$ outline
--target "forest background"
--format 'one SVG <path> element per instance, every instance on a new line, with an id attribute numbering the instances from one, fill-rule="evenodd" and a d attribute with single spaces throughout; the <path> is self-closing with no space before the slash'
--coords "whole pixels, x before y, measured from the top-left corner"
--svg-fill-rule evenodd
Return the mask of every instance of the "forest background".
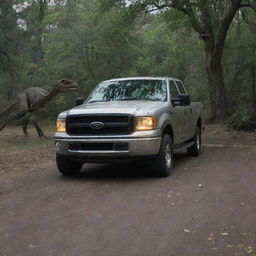
<path id="1" fill-rule="evenodd" d="M 166 1 L 140 0 L 125 1 L 107 0 L 0 0 L 0 112 L 16 100 L 18 93 L 31 86 L 39 86 L 49 91 L 59 79 L 68 79 L 76 81 L 80 87 L 77 93 L 60 95 L 45 108 L 45 120 L 51 121 L 55 119 L 58 113 L 75 105 L 75 98 L 79 96 L 86 97 L 100 81 L 112 78 L 135 76 L 169 76 L 181 79 L 185 84 L 193 101 L 201 101 L 204 106 L 204 119 L 216 122 L 220 121 L 235 129 L 256 130 L 256 0 L 172 0 Z"/>

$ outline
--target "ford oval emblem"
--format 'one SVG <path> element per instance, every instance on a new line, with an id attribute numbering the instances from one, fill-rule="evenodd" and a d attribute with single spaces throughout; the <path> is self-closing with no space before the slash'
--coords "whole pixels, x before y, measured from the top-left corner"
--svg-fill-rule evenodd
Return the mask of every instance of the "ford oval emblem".
<path id="1" fill-rule="evenodd" d="M 97 121 L 90 123 L 90 127 L 93 129 L 100 129 L 104 127 L 104 123 Z"/>

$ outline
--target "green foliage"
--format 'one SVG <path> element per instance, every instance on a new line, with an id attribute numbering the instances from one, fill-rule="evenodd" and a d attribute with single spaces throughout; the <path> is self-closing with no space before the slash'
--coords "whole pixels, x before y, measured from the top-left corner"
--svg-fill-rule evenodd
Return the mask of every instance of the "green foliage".
<path id="1" fill-rule="evenodd" d="M 64 78 L 76 81 L 80 87 L 77 93 L 60 95 L 48 105 L 45 114 L 46 118 L 54 119 L 58 113 L 73 106 L 77 96 L 87 97 L 98 82 L 115 77 L 136 76 L 171 76 L 184 80 L 193 101 L 203 101 L 205 118 L 210 117 L 208 84 L 205 68 L 204 46 L 190 26 L 189 19 L 182 12 L 172 9 L 147 15 L 141 12 L 138 6 L 131 8 L 126 8 L 118 1 L 111 0 L 75 1 L 70 0 L 65 4 L 61 1 L 55 1 L 54 5 L 50 4 L 45 0 L 40 1 L 36 0 L 23 1 L 19 0 L 0 1 L 0 111 L 16 99 L 17 93 L 31 86 L 39 86 L 48 90 L 59 80 Z M 237 15 L 229 31 L 223 59 L 227 89 L 229 111 L 238 115 L 232 115 L 228 121 L 232 126 L 241 129 L 236 120 L 245 127 L 244 123 L 249 123 L 250 118 L 244 118 L 252 115 L 253 110 L 252 99 L 252 75 L 250 70 L 256 65 L 256 41 L 255 34 L 251 29 L 255 21 L 255 14 L 250 11 L 244 11 L 244 20 L 241 14 Z M 221 6 L 214 5 L 218 10 L 226 8 L 221 1 L 217 1 Z M 243 114 L 239 109 L 243 107 Z M 28 4 L 21 8 L 24 3 Z M 214 14 L 217 10 L 212 9 Z"/>
<path id="2" fill-rule="evenodd" d="M 249 115 L 246 109 L 241 108 L 237 110 L 228 117 L 226 121 L 226 125 L 230 128 L 234 129 L 235 130 L 254 131 L 256 131 L 256 119 Z"/>

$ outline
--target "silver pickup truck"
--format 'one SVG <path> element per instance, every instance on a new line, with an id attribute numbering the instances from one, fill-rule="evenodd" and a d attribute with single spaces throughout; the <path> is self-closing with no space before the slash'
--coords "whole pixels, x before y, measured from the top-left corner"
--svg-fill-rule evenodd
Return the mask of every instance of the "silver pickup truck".
<path id="1" fill-rule="evenodd" d="M 180 80 L 168 77 L 132 77 L 128 78 L 113 79 L 101 82 L 94 90 L 86 101 L 77 98 L 76 107 L 67 111 L 60 113 L 57 119 L 57 126 L 55 135 L 56 159 L 59 171 L 64 175 L 79 174 L 84 163 L 129 161 L 134 160 L 143 160 L 150 161 L 157 175 L 164 177 L 169 176 L 173 168 L 173 153 L 179 149 L 187 149 L 188 154 L 192 156 L 199 156 L 201 149 L 201 140 L 202 120 L 201 116 L 202 108 L 202 103 L 191 102 L 185 87 Z"/>

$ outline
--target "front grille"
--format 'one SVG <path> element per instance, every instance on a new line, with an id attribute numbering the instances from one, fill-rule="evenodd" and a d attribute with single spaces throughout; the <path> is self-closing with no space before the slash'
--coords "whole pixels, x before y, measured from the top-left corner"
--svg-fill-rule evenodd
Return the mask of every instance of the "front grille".
<path id="1" fill-rule="evenodd" d="M 122 142 L 112 143 L 108 143 L 109 142 L 105 143 L 70 143 L 69 146 L 69 150 L 74 151 L 127 151 L 129 150 L 129 146 L 128 143 Z"/>
<path id="2" fill-rule="evenodd" d="M 70 135 L 123 135 L 127 135 L 132 133 L 134 129 L 134 119 L 132 115 L 73 115 L 68 117 L 66 121 L 67 129 L 67 133 Z M 90 125 L 94 122 L 99 122 L 103 123 L 103 127 L 98 129 L 93 129 Z"/>

